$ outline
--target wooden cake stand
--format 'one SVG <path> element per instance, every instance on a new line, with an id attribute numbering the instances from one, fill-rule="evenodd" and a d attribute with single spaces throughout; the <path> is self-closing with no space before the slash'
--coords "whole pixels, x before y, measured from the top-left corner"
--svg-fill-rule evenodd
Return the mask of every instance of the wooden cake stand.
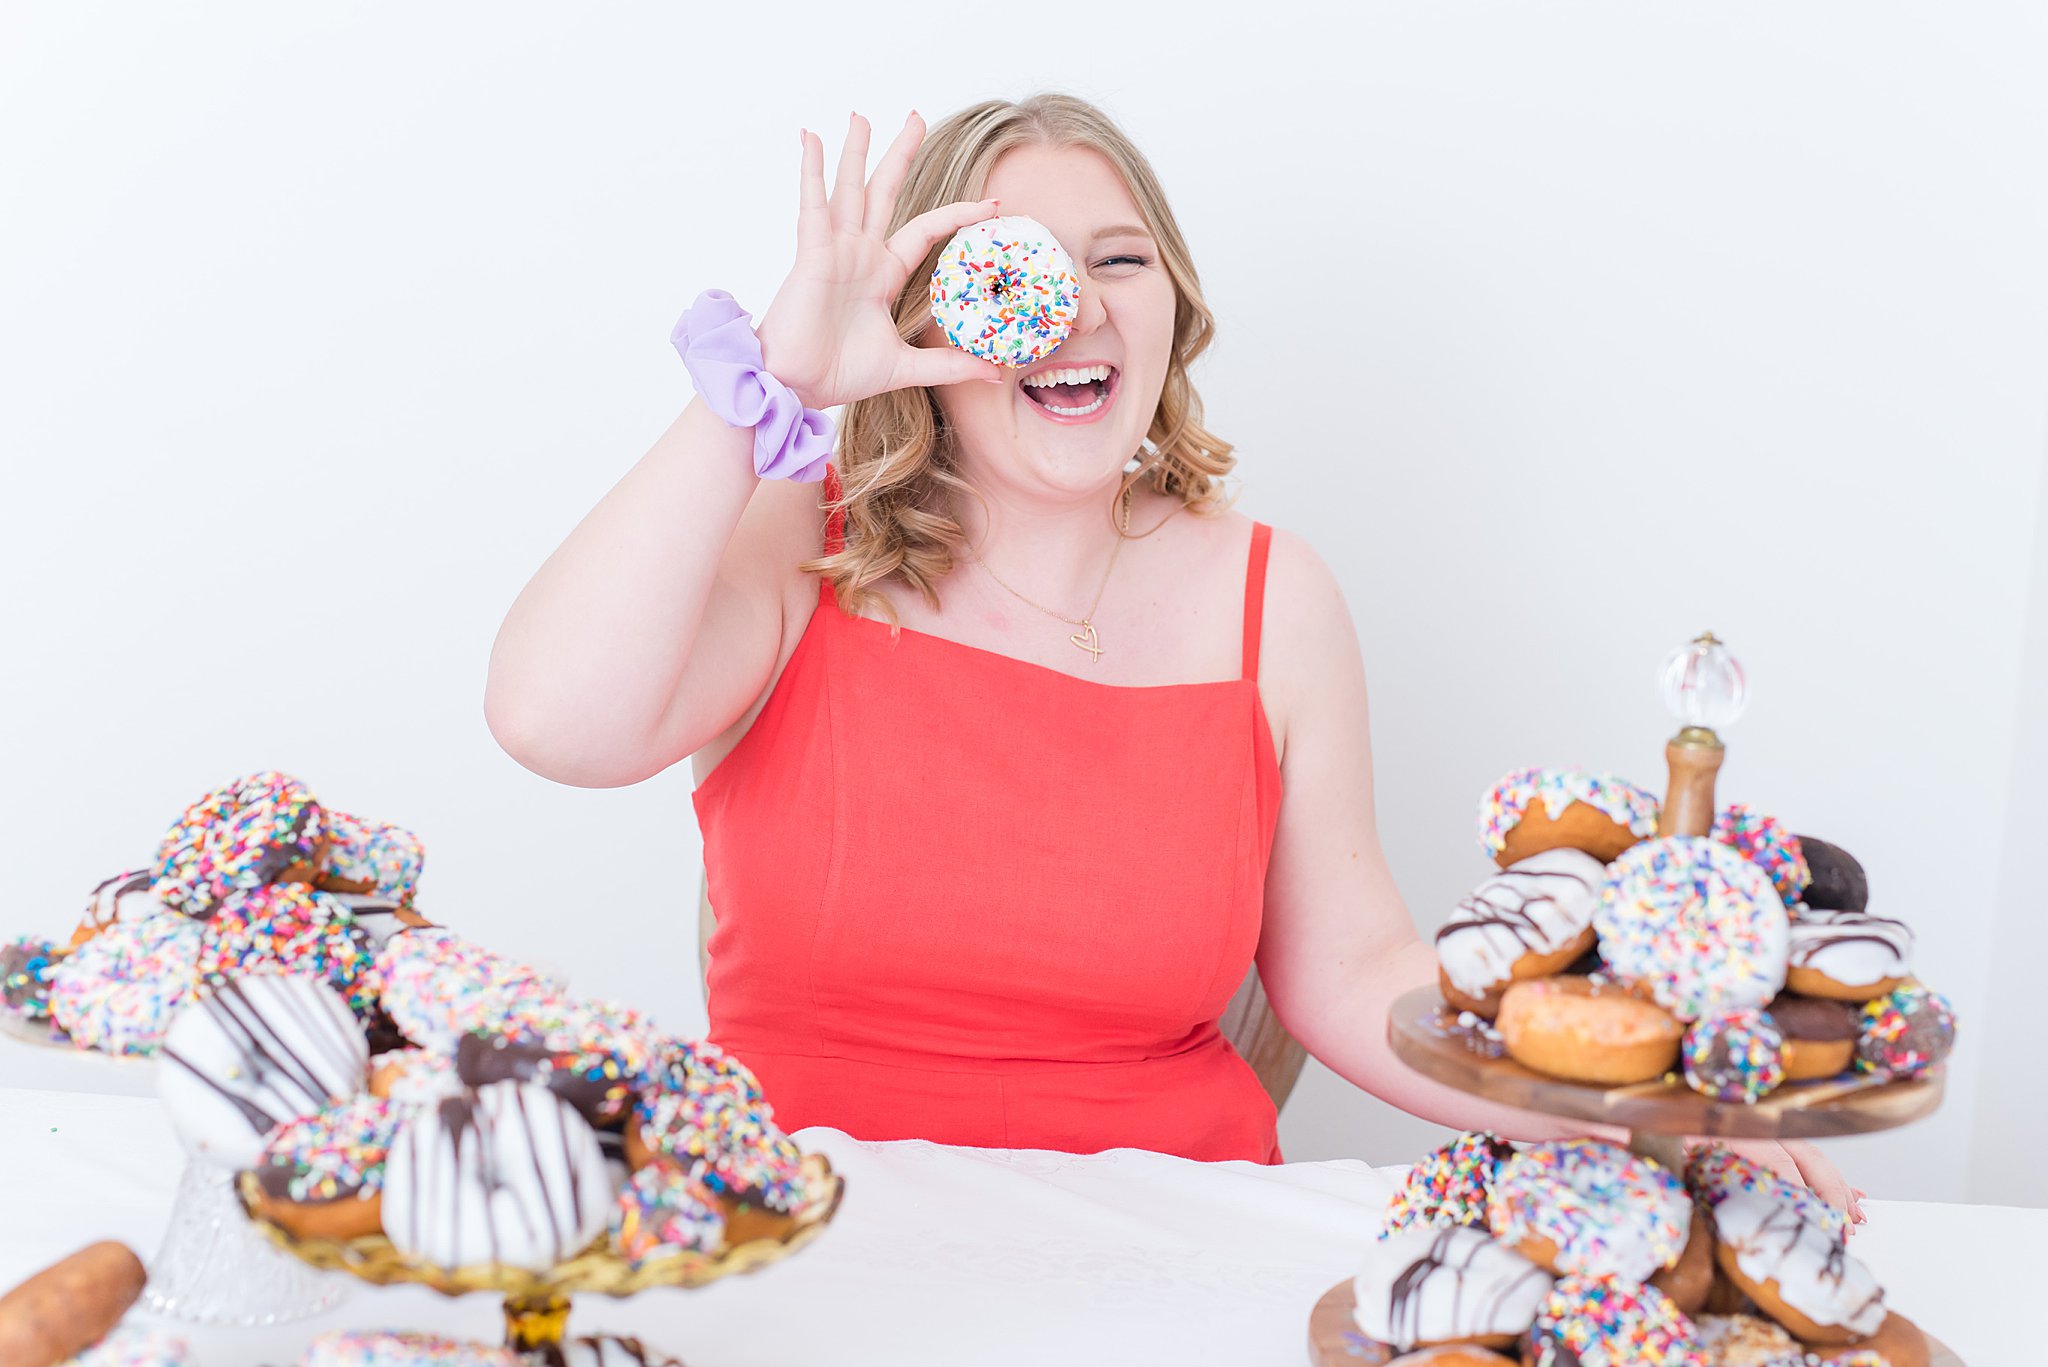
<path id="1" fill-rule="evenodd" d="M 1453 1088 L 1509 1106 L 1626 1129 L 1631 1149 L 1682 1172 L 1682 1136 L 1699 1135 L 1734 1138 L 1813 1138 L 1873 1132 L 1908 1124 L 1936 1110 L 1942 1096 L 1941 1074 L 1907 1081 L 1885 1081 L 1855 1074 L 1785 1085 L 1754 1105 L 1720 1102 L 1695 1092 L 1677 1077 L 1614 1088 L 1580 1084 L 1542 1076 L 1507 1057 L 1496 1036 L 1459 1022 L 1459 1012 L 1444 1005 L 1437 988 L 1425 985 L 1398 997 L 1389 1015 L 1389 1038 L 1397 1056 L 1417 1072 Z M 1378 1367 L 1393 1357 L 1359 1332 L 1353 1319 L 1354 1289 L 1348 1277 L 1323 1295 L 1311 1314 L 1307 1337 L 1312 1367 Z M 1965 1367 L 1954 1352 L 1930 1337 L 1930 1367 Z"/>

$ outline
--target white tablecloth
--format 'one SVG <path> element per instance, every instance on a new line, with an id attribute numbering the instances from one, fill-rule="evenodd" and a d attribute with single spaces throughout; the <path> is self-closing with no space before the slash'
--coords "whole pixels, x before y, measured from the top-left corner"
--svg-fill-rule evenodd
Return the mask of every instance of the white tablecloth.
<path id="1" fill-rule="evenodd" d="M 1390 1177 L 1359 1162 L 1200 1164 L 1131 1149 L 1090 1156 L 857 1142 L 834 1130 L 802 1131 L 802 1146 L 826 1152 L 849 1184 L 841 1215 L 816 1243 L 780 1265 L 694 1292 L 658 1291 L 623 1301 L 578 1297 L 571 1330 L 637 1333 L 696 1367 L 1125 1363 L 1301 1366 L 1310 1306 L 1350 1271 L 1390 1191 Z M 181 1158 L 159 1104 L 150 1098 L 0 1086 L 0 1290 L 92 1239 L 120 1238 L 148 1259 L 163 1228 Z M 1980 1367 L 2001 1367 L 1995 1321 L 2037 1298 L 2041 1250 L 2048 1247 L 2048 1211 L 1876 1201 L 1853 1247 L 1888 1284 L 1889 1299 Z M 292 1363 L 308 1338 L 324 1328 L 426 1328 L 494 1341 L 503 1333 L 498 1307 L 488 1295 L 450 1300 L 420 1289 L 352 1286 L 347 1300 L 323 1316 L 268 1331 L 188 1330 L 197 1367 Z"/>

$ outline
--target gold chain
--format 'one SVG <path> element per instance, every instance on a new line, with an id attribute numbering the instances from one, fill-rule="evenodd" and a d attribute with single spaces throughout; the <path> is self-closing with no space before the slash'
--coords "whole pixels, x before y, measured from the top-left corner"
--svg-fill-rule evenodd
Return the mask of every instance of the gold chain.
<path id="1" fill-rule="evenodd" d="M 1125 485 L 1121 498 L 1118 539 L 1087 614 L 1079 619 L 1068 618 L 1034 601 L 1008 584 L 979 556 L 969 556 L 971 560 L 988 574 L 998 585 L 1029 606 L 1068 625 L 1081 627 L 1083 631 L 1069 635 L 1068 640 L 1098 662 L 1104 652 L 1099 643 L 1099 636 L 1092 620 L 1103 596 L 1124 542 L 1129 539 L 1128 532 L 1132 494 L 1135 486 L 1135 482 Z"/>

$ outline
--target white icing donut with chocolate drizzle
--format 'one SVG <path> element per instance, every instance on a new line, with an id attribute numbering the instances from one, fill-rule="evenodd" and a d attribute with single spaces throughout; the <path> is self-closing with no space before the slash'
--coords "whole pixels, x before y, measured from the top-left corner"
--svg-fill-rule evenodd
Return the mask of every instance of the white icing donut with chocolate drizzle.
<path id="1" fill-rule="evenodd" d="M 568 1339 L 532 1350 L 531 1357 L 541 1367 L 682 1367 L 680 1360 L 633 1337 L 594 1335 Z"/>
<path id="2" fill-rule="evenodd" d="M 1555 955 L 1588 931 L 1605 874 L 1605 864 L 1577 849 L 1559 848 L 1538 853 L 1485 880 L 1460 904 L 1436 935 L 1436 953 L 1446 977 L 1461 991 L 1478 998 L 1510 980 L 1515 963 L 1527 955 Z"/>
<path id="3" fill-rule="evenodd" d="M 502 1081 L 444 1101 L 415 1115 L 400 1132 L 387 1158 L 383 1212 L 386 1235 L 406 1257 L 447 1269 L 497 1264 L 543 1272 L 585 1247 L 604 1228 L 613 1200 L 611 1178 L 593 1131 L 575 1111 L 542 1085 Z"/>
<path id="4" fill-rule="evenodd" d="M 1845 1239 L 1807 1217 L 1796 1205 L 1778 1202 L 1761 1193 L 1739 1192 L 1726 1197 L 1713 1211 L 1716 1233 L 1721 1245 L 1731 1251 L 1743 1274 L 1757 1283 L 1773 1282 L 1783 1303 L 1820 1326 L 1838 1326 L 1861 1338 L 1875 1333 L 1886 1317 L 1882 1288 L 1866 1266 L 1847 1251 Z"/>
<path id="5" fill-rule="evenodd" d="M 339 995 L 311 977 L 266 975 L 231 978 L 205 991 L 172 1022 L 159 1052 L 157 1088 L 185 1145 L 195 1154 L 226 1167 L 254 1167 L 270 1132 L 283 1123 L 318 1111 L 363 1089 L 368 1047 L 361 1027 Z"/>
<path id="6" fill-rule="evenodd" d="M 93 889 L 74 937 L 74 942 L 97 934 L 108 926 L 123 921 L 140 921 L 167 912 L 167 906 L 149 891 L 152 875 L 147 869 L 120 873 L 100 883 Z"/>
<path id="7" fill-rule="evenodd" d="M 1809 969 L 1845 986 L 1872 984 L 1909 975 L 1914 942 L 1913 933 L 1903 922 L 1862 912 L 1834 911 L 1800 906 L 1794 909 L 1790 927 L 1789 967 Z"/>
<path id="8" fill-rule="evenodd" d="M 1552 1276 L 1508 1246 L 1473 1227 L 1420 1228 L 1397 1232 L 1368 1246 L 1363 1267 L 1354 1279 L 1356 1324 L 1365 1335 L 1403 1350 L 1422 1344 L 1512 1337 L 1528 1329 L 1552 1286 Z"/>

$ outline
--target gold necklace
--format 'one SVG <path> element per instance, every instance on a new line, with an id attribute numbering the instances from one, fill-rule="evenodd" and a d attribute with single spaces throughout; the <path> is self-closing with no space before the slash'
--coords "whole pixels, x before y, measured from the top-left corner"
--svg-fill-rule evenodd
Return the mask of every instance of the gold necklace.
<path id="1" fill-rule="evenodd" d="M 1092 619 L 1098 607 L 1123 544 L 1127 540 L 1133 484 L 1127 484 L 1122 492 L 1119 536 L 1088 612 L 1080 619 L 1068 618 L 1036 602 L 1003 581 L 984 560 L 977 556 L 969 556 L 970 560 L 981 568 L 1001 587 L 1031 607 L 1066 624 L 1080 627 L 1081 631 L 1069 635 L 1068 640 L 1098 663 L 1104 651 Z"/>

